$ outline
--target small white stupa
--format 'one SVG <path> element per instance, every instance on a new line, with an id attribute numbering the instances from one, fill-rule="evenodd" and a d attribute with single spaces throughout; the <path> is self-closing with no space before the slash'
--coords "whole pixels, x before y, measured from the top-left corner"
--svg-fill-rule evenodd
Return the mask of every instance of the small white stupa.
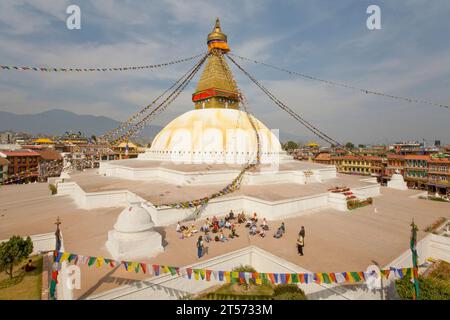
<path id="1" fill-rule="evenodd" d="M 394 174 L 392 176 L 390 180 L 389 182 L 388 180 L 387 186 L 390 188 L 401 190 L 407 190 L 408 188 L 406 182 L 405 182 L 403 177 L 399 172 L 397 169 Z"/>
<path id="2" fill-rule="evenodd" d="M 154 224 L 150 215 L 142 206 L 140 202 L 133 202 L 121 212 L 113 229 L 108 232 L 108 238 L 106 246 L 113 258 L 118 260 L 127 259 L 145 258 L 152 257 L 164 251 L 162 244 L 162 235 L 153 230 Z"/>

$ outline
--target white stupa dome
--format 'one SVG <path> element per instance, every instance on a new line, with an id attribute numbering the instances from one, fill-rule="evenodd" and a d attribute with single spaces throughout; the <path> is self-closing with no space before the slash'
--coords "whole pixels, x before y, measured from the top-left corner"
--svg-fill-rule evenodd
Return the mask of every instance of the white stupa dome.
<path id="1" fill-rule="evenodd" d="M 261 163 L 275 163 L 283 153 L 279 140 L 276 135 L 261 122 L 240 109 L 242 96 L 224 57 L 224 53 L 228 52 L 227 36 L 221 31 L 220 23 L 217 19 L 213 31 L 209 34 L 207 42 L 209 52 L 204 69 L 192 97 L 195 109 L 185 113 L 170 122 L 154 139 L 150 148 L 145 153 L 138 156 L 139 159 L 168 161 L 190 163 L 245 163 L 255 161 L 258 153 L 258 135 L 259 139 L 259 150 L 261 158 Z"/>
<path id="2" fill-rule="evenodd" d="M 152 228 L 154 224 L 149 213 L 138 203 L 133 203 L 123 210 L 120 214 L 114 227 L 116 231 L 124 233 L 129 233 L 146 231 Z"/>
<path id="3" fill-rule="evenodd" d="M 249 159 L 255 159 L 258 148 L 256 133 L 246 112 L 235 109 L 212 108 L 208 109 L 198 109 L 187 112 L 178 117 L 165 126 L 154 139 L 150 149 L 146 152 L 155 158 L 179 161 L 188 160 L 198 161 L 207 160 L 214 160 L 221 162 L 245 162 Z M 278 137 L 261 122 L 253 117 L 253 122 L 259 135 L 262 160 L 278 156 L 282 150 Z"/>

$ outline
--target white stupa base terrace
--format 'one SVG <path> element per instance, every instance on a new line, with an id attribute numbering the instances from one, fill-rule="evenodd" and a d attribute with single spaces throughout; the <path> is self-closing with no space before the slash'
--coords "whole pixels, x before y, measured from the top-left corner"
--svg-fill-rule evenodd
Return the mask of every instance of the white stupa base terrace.
<path id="1" fill-rule="evenodd" d="M 175 163 L 168 161 L 162 161 L 140 160 L 132 159 L 130 160 L 123 160 L 101 163 L 98 171 L 100 175 L 130 180 L 143 180 L 152 181 L 157 180 L 166 183 L 191 185 L 224 184 L 230 183 L 241 171 L 244 165 L 234 164 L 213 164 L 201 163 L 197 164 Z M 328 166 L 312 163 L 308 163 L 296 161 L 284 161 L 280 163 L 262 164 L 257 172 L 246 172 L 244 176 L 244 184 L 251 185 L 274 183 L 290 183 L 305 184 L 315 182 L 320 182 L 336 178 L 336 170 L 334 166 Z"/>
<path id="2" fill-rule="evenodd" d="M 359 176 L 337 175 L 334 167 L 299 161 L 281 164 L 278 170 L 262 165 L 260 171 L 245 173 L 241 188 L 235 192 L 210 200 L 200 213 L 194 208 L 181 209 L 161 205 L 199 199 L 220 190 L 236 177 L 242 166 L 219 165 L 209 166 L 205 164 L 193 165 L 176 165 L 165 162 L 134 160 L 126 160 L 102 164 L 100 170 L 90 170 L 72 175 L 70 180 L 58 183 L 58 195 L 69 195 L 81 209 L 91 209 L 126 206 L 130 203 L 138 201 L 147 210 L 156 226 L 166 226 L 179 221 L 225 215 L 231 210 L 237 213 L 243 211 L 249 214 L 254 212 L 270 221 L 309 213 L 329 208 L 344 212 L 348 211 L 346 196 L 340 193 L 333 193 L 328 190 L 336 186 L 347 186 L 358 199 L 380 196 L 380 187 L 374 178 L 363 178 Z"/>
<path id="3" fill-rule="evenodd" d="M 257 156 L 256 152 L 237 152 L 215 151 L 176 151 L 154 150 L 148 149 L 146 152 L 138 155 L 138 159 L 140 160 L 163 161 L 176 163 L 195 164 L 207 163 L 222 164 L 244 164 L 254 160 Z M 284 151 L 279 152 L 261 152 L 260 157 L 260 162 L 263 164 L 269 164 L 287 161 L 294 161 L 292 156 L 290 156 Z"/>

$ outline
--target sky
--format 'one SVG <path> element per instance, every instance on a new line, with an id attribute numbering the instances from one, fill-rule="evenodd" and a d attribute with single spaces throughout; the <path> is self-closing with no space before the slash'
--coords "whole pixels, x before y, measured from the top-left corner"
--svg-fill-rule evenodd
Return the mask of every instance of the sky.
<path id="1" fill-rule="evenodd" d="M 206 52 L 206 36 L 213 28 L 216 17 L 220 17 L 223 32 L 227 34 L 232 53 L 321 78 L 397 95 L 450 105 L 450 4 L 449 0 L 367 1 L 363 0 L 247 1 L 196 1 L 166 0 L 162 1 L 98 0 L 1 0 L 0 5 L 0 65 L 76 67 L 112 67 L 156 64 Z M 410 103 L 366 94 L 307 80 L 259 65 L 237 60 L 276 96 L 291 108 L 337 141 L 370 144 L 425 139 L 428 144 L 438 140 L 450 144 L 450 110 L 434 106 Z M 37 113 L 53 109 L 62 109 L 81 114 L 103 115 L 122 121 L 148 104 L 192 66 L 193 61 L 164 68 L 150 70 L 103 73 L 47 73 L 0 71 L 0 110 L 21 114 Z M 271 129 L 279 129 L 303 139 L 310 139 L 307 130 L 276 106 L 237 69 L 231 68 L 241 90 L 247 95 L 251 111 Z M 163 126 L 177 116 L 192 109 L 191 95 L 198 80 L 199 73 L 180 98 L 152 123 Z M 81 8 L 81 30 L 69 30 L 66 26 L 66 8 L 73 3 Z M 381 30 L 369 30 L 366 25 L 368 5 L 377 4 L 381 10 Z"/>

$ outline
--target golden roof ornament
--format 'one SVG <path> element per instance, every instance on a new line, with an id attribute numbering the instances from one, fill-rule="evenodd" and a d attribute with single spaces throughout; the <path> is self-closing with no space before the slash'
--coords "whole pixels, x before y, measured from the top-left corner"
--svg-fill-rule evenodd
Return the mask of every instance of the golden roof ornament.
<path id="1" fill-rule="evenodd" d="M 196 109 L 214 108 L 239 109 L 239 95 L 236 83 L 229 68 L 227 63 L 222 55 L 230 50 L 227 43 L 227 36 L 221 30 L 219 18 L 217 18 L 214 29 L 208 36 L 208 48 L 210 52 L 206 65 L 201 76 L 195 92 L 192 97 Z"/>
<path id="2" fill-rule="evenodd" d="M 227 43 L 227 37 L 221 30 L 219 17 L 216 20 L 215 26 L 212 32 L 208 35 L 207 40 L 208 49 L 211 51 L 213 49 L 219 49 L 224 52 L 226 53 L 226 52 L 230 51 L 229 47 Z"/>

